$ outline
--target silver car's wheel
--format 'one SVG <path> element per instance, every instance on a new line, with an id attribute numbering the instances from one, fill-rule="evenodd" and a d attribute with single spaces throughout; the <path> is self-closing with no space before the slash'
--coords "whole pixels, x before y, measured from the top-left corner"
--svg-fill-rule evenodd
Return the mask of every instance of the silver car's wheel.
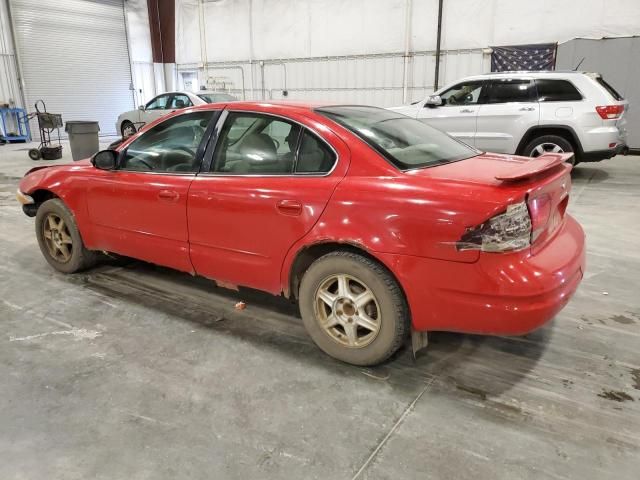
<path id="1" fill-rule="evenodd" d="M 136 129 L 133 123 L 129 121 L 124 121 L 121 128 L 122 137 L 125 139 L 135 134 L 136 133 Z"/>
<path id="2" fill-rule="evenodd" d="M 351 348 L 361 348 L 367 346 L 373 341 L 380 330 L 380 308 L 376 298 L 371 290 L 362 280 L 346 274 L 339 274 L 330 276 L 321 283 L 315 294 L 315 304 L 316 314 L 321 325 L 327 335 L 338 344 Z"/>

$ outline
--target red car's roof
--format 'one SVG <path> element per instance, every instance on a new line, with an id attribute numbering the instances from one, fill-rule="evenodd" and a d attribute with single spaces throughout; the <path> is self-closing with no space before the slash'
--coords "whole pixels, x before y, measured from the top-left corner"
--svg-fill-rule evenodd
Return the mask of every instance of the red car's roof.
<path id="1" fill-rule="evenodd" d="M 215 109 L 225 105 L 234 107 L 263 109 L 271 107 L 290 110 L 312 110 L 316 108 L 336 105 L 335 103 L 325 102 L 311 102 L 287 100 L 265 100 L 261 101 L 245 101 L 223 102 L 217 102 L 198 106 L 192 108 L 201 109 Z"/>

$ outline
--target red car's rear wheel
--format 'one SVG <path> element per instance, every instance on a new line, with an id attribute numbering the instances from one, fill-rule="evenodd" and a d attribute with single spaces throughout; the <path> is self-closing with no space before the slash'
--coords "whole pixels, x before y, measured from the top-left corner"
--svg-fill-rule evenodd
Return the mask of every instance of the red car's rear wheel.
<path id="1" fill-rule="evenodd" d="M 299 293 L 300 309 L 305 327 L 316 344 L 329 355 L 346 362 L 359 365 L 375 365 L 387 359 L 401 346 L 409 331 L 409 320 L 408 309 L 402 291 L 393 277 L 384 267 L 369 258 L 348 251 L 338 251 L 326 255 L 318 259 L 309 267 L 302 280 Z"/>

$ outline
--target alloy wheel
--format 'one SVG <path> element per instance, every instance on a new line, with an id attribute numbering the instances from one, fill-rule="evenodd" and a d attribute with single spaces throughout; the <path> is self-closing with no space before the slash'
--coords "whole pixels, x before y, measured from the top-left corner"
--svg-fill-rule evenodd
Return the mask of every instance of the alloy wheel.
<path id="1" fill-rule="evenodd" d="M 530 157 L 537 157 L 546 153 L 564 153 L 564 151 L 559 145 L 552 143 L 543 143 L 536 146 L 532 151 Z"/>
<path id="2" fill-rule="evenodd" d="M 343 274 L 336 274 L 328 277 L 321 283 L 315 294 L 315 303 L 316 317 L 320 325 L 330 338 L 342 346 L 353 348 L 361 348 L 370 344 L 379 333 L 381 325 L 381 311 L 377 300 L 371 289 L 362 281 L 354 276 Z"/>
<path id="3" fill-rule="evenodd" d="M 62 218 L 58 215 L 54 213 L 49 213 L 43 221 L 42 235 L 49 254 L 53 259 L 61 263 L 66 263 L 71 259 L 73 251 L 73 241 L 69 231 L 68 227 Z"/>
<path id="4" fill-rule="evenodd" d="M 129 124 L 128 124 L 124 126 L 122 131 L 123 137 L 123 138 L 127 138 L 135 134 L 135 128 L 133 125 Z"/>

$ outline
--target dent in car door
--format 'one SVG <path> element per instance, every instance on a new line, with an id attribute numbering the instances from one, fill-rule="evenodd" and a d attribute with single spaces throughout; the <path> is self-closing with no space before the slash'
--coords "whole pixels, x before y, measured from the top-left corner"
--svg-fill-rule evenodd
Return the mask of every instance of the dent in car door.
<path id="1" fill-rule="evenodd" d="M 476 122 L 484 81 L 467 81 L 456 85 L 441 93 L 443 105 L 435 107 L 425 105 L 417 114 L 418 119 L 438 129 L 447 133 L 471 146 L 475 146 Z"/>
<path id="2" fill-rule="evenodd" d="M 349 149 L 331 132 L 324 132 L 338 156 L 337 163 L 330 173 L 321 175 L 289 174 L 284 175 L 252 173 L 250 167 L 242 173 L 237 173 L 247 166 L 240 167 L 242 148 L 228 156 L 233 164 L 227 171 L 218 167 L 221 149 L 228 148 L 228 133 L 232 132 L 236 144 L 244 140 L 253 150 L 245 152 L 247 157 L 256 158 L 264 155 L 255 148 L 260 145 L 258 137 L 265 139 L 263 131 L 241 133 L 230 123 L 231 113 L 220 136 L 214 160 L 214 173 L 197 175 L 189 191 L 188 218 L 191 261 L 197 273 L 209 278 L 268 291 L 277 294 L 281 291 L 280 274 L 284 258 L 293 244 L 307 233 L 319 219 L 336 186 L 344 175 L 349 161 Z M 275 155 L 287 155 L 280 150 L 286 142 L 281 138 Z M 303 139 L 297 149 L 304 148 Z"/>
<path id="3" fill-rule="evenodd" d="M 540 112 L 539 105 L 535 96 L 535 87 L 532 81 L 528 79 L 502 79 L 498 80 L 491 80 L 484 102 L 480 106 L 477 119 L 476 142 L 476 148 L 484 151 L 513 154 L 525 132 L 533 126 L 538 125 Z"/>

